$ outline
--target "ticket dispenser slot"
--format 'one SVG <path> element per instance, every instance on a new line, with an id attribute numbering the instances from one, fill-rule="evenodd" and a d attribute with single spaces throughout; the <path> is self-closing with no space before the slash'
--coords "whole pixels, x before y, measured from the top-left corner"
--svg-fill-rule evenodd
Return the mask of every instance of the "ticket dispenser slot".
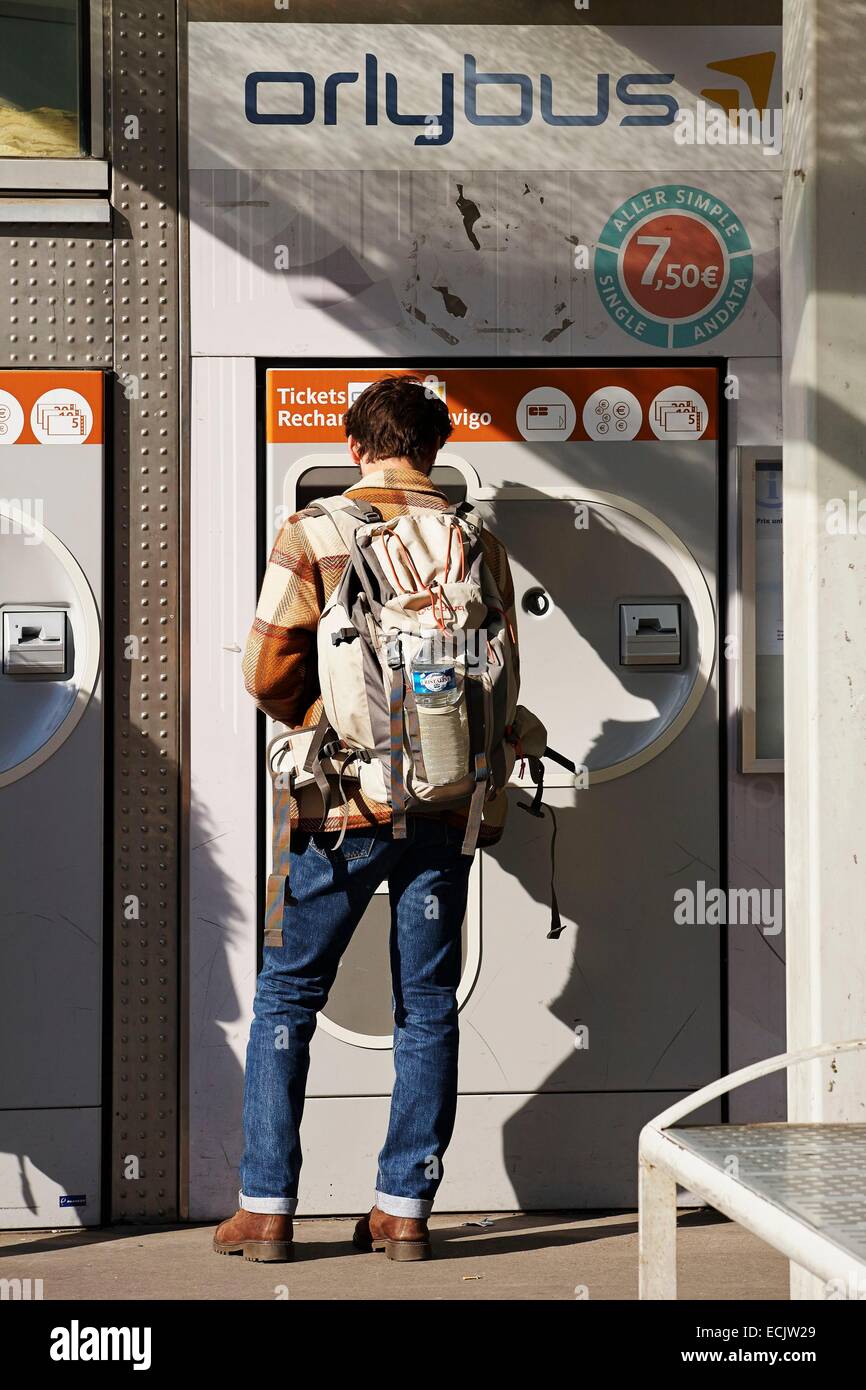
<path id="1" fill-rule="evenodd" d="M 2 667 L 4 674 L 12 676 L 51 676 L 62 679 L 67 673 L 67 621 L 64 609 L 6 610 L 3 614 L 2 647 Z"/>
<path id="2" fill-rule="evenodd" d="M 620 665 L 625 666 L 680 666 L 682 659 L 681 617 L 679 603 L 643 603 L 639 604 L 620 604 Z"/>

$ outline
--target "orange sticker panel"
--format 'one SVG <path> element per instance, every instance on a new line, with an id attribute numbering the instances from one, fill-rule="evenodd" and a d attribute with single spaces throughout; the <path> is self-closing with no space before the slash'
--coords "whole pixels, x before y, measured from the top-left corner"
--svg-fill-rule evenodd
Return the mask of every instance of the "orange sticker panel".
<path id="1" fill-rule="evenodd" d="M 55 445 L 103 443 L 103 373 L 98 371 L 12 371 L 0 371 L 0 447 L 5 444 L 32 444 Z"/>
<path id="2" fill-rule="evenodd" d="M 553 443 L 568 441 L 623 442 L 637 440 L 682 441 L 718 438 L 717 404 L 718 376 L 715 368 L 601 366 L 573 368 L 556 366 L 531 368 L 432 367 L 428 369 L 271 369 L 267 375 L 267 442 L 272 443 L 335 443 L 345 441 L 344 413 L 365 386 L 385 376 L 411 376 L 446 401 L 453 426 L 451 442 L 506 442 Z"/>

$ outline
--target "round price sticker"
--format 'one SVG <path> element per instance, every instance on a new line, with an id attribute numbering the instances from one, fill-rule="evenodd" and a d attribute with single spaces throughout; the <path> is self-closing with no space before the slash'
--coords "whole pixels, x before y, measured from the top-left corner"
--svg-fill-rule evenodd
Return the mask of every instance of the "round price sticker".
<path id="1" fill-rule="evenodd" d="M 753 262 L 750 239 L 733 210 L 710 193 L 685 185 L 664 185 L 642 191 L 622 204 L 610 218 L 599 239 L 595 259 L 595 282 L 601 300 L 618 325 L 633 337 L 657 347 L 697 348 L 730 326 L 744 306 L 752 284 Z"/>

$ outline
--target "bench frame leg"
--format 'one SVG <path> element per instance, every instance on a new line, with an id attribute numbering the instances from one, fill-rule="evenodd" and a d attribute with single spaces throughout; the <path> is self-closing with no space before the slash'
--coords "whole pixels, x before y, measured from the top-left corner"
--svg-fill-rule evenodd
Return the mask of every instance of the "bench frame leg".
<path id="1" fill-rule="evenodd" d="M 639 1160 L 639 1298 L 651 1300 L 677 1300 L 677 1230 L 676 1181 L 642 1154 Z"/>

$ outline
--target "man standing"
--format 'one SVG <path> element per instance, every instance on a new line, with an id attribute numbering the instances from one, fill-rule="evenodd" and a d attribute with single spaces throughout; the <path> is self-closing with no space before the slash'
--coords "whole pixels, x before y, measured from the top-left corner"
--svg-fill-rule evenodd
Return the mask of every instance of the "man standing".
<path id="1" fill-rule="evenodd" d="M 348 810 L 305 816 L 303 803 L 292 801 L 291 897 L 282 914 L 282 946 L 265 946 L 247 1055 L 244 1106 L 245 1150 L 241 1167 L 240 1211 L 216 1230 L 214 1250 L 255 1260 L 290 1260 L 301 1159 L 299 1136 L 312 1035 L 346 948 L 377 886 L 388 881 L 392 915 L 390 954 L 395 1011 L 394 1052 L 395 1077 L 387 1136 L 379 1156 L 374 1207 L 356 1226 L 355 1245 L 361 1250 L 384 1249 L 391 1259 L 422 1260 L 431 1254 L 427 1220 L 442 1174 L 442 1160 L 453 1130 L 457 1097 L 458 1027 L 456 995 L 461 969 L 461 936 L 472 856 L 462 852 L 468 808 L 408 815 L 405 839 L 393 836 L 391 806 L 369 800 L 358 790 L 349 796 Z M 345 568 L 349 553 L 330 517 L 314 510 L 293 515 L 282 528 L 271 555 L 243 662 L 246 687 L 263 711 L 288 726 L 315 726 L 321 714 L 315 643 L 318 621 Z M 435 459 L 453 429 L 446 405 L 416 377 L 385 377 L 364 390 L 344 416 L 349 452 L 361 475 L 347 493 L 389 520 L 413 508 L 446 510 L 450 503 L 429 478 Z M 504 619 L 515 632 L 513 588 L 506 553 L 495 537 L 483 530 L 484 557 L 501 596 Z M 479 843 L 493 843 L 501 834 L 506 798 L 502 791 L 486 803 Z M 432 898 L 438 912 L 424 912 Z"/>

